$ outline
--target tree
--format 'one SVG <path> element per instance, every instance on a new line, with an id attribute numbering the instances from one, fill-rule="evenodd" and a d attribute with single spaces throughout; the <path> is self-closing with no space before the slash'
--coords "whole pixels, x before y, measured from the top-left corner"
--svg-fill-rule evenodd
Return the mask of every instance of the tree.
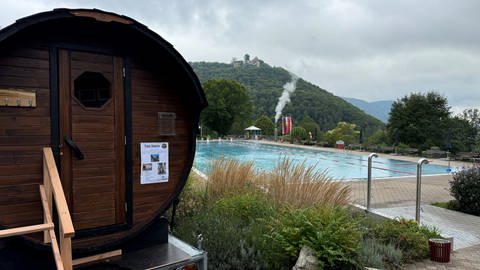
<path id="1" fill-rule="evenodd" d="M 293 127 L 290 133 L 290 139 L 292 144 L 294 141 L 298 141 L 306 139 L 307 135 L 307 134 L 306 130 L 302 127 Z"/>
<path id="2" fill-rule="evenodd" d="M 309 116 L 305 116 L 299 123 L 299 126 L 303 127 L 306 131 L 308 135 L 309 132 L 311 132 L 313 141 L 314 140 L 318 140 L 320 136 L 320 132 L 321 133 L 319 125 L 310 117 Z"/>
<path id="3" fill-rule="evenodd" d="M 366 138 L 365 143 L 364 141 L 365 146 L 385 145 L 389 144 L 390 140 L 389 136 L 388 138 L 388 134 L 385 129 L 380 129 L 378 130 L 370 136 Z"/>
<path id="4" fill-rule="evenodd" d="M 335 145 L 336 141 L 341 140 L 343 140 L 347 145 L 350 144 L 354 143 L 358 141 L 359 134 L 360 132 L 356 130 L 356 125 L 354 124 L 349 123 L 345 122 L 339 122 L 335 128 L 331 130 L 327 131 L 324 139 L 330 144 L 328 145 Z"/>
<path id="5" fill-rule="evenodd" d="M 465 109 L 459 117 L 460 118 L 464 120 L 469 122 L 469 123 L 475 130 L 476 131 L 475 136 L 475 141 L 473 145 L 471 150 L 479 152 L 480 150 L 480 111 L 477 109 Z"/>
<path id="6" fill-rule="evenodd" d="M 448 104 L 446 98 L 434 92 L 429 92 L 425 94 L 417 93 L 413 93 L 398 100 L 393 103 L 390 113 L 389 121 L 387 125 L 387 129 L 391 140 L 397 143 L 403 143 L 417 148 L 426 149 L 432 146 L 443 147 L 449 122 L 450 113 Z"/>
<path id="7" fill-rule="evenodd" d="M 263 115 L 257 119 L 254 123 L 254 125 L 262 130 L 262 134 L 265 135 L 269 135 L 269 136 L 273 135 L 274 131 L 275 125 L 271 119 L 267 116 L 265 115 Z"/>
<path id="8" fill-rule="evenodd" d="M 457 116 L 450 119 L 448 125 L 445 138 L 445 149 L 454 152 L 468 152 L 474 150 L 476 144 L 478 131 L 476 127 L 469 121 Z"/>
<path id="9" fill-rule="evenodd" d="M 211 129 L 219 133 L 219 135 L 226 135 L 230 133 L 241 134 L 243 130 L 250 122 L 253 109 L 251 102 L 246 89 L 242 85 L 235 81 L 222 79 L 212 79 L 205 82 L 203 86 L 209 105 L 201 114 L 202 123 Z"/>
<path id="10" fill-rule="evenodd" d="M 476 129 L 480 129 L 480 111 L 477 109 L 465 109 L 459 117 L 460 118 L 465 120 L 472 124 L 472 126 L 476 128 Z"/>

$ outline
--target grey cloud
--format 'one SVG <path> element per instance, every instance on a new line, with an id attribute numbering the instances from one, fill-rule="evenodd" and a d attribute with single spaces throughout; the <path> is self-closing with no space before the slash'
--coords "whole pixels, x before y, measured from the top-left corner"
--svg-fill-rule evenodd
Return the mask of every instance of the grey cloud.
<path id="1" fill-rule="evenodd" d="M 228 62 L 233 57 L 241 57 L 246 53 L 259 57 L 272 65 L 286 67 L 296 74 L 340 96 L 348 96 L 370 100 L 396 99 L 414 91 L 436 90 L 446 95 L 453 106 L 478 106 L 480 79 L 477 79 L 480 69 L 480 37 L 476 28 L 480 25 L 480 1 L 470 0 L 453 1 L 427 0 L 384 1 L 380 0 L 352 1 L 329 0 L 275 1 L 225 1 L 217 0 L 199 1 L 191 0 L 169 1 L 128 1 L 106 0 L 102 1 L 84 0 L 46 1 L 7 0 L 0 13 L 0 25 L 5 25 L 5 20 L 15 20 L 17 15 L 28 15 L 41 9 L 49 10 L 57 6 L 98 8 L 127 15 L 145 24 L 171 42 L 184 56 L 188 61 L 213 61 Z"/>

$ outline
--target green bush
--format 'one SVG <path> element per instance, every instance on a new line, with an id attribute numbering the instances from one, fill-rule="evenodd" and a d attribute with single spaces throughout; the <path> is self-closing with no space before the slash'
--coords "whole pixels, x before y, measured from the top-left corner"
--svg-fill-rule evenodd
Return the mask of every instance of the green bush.
<path id="1" fill-rule="evenodd" d="M 200 215 L 195 218 L 184 221 L 174 232 L 176 236 L 193 245 L 196 245 L 197 235 L 201 234 L 203 237 L 203 249 L 208 252 L 209 266 L 212 269 L 258 269 L 262 268 L 266 269 L 265 267 L 261 267 L 264 261 L 260 253 L 255 244 L 247 239 L 251 239 L 249 226 L 242 225 L 243 221 L 236 215 L 227 213 L 215 214 L 214 211 L 205 211 L 203 215 Z"/>
<path id="2" fill-rule="evenodd" d="M 222 198 L 215 202 L 214 209 L 218 214 L 226 213 L 230 214 L 234 214 L 240 218 L 244 224 L 248 225 L 254 222 L 258 219 L 264 219 L 268 218 L 272 216 L 276 213 L 272 203 L 268 201 L 264 194 L 260 193 L 257 194 L 253 193 L 249 193 L 245 194 L 240 194 Z"/>
<path id="3" fill-rule="evenodd" d="M 402 255 L 402 251 L 390 243 L 386 244 L 379 241 L 375 239 L 364 239 L 360 245 L 360 248 L 358 252 L 358 260 L 362 265 L 370 267 L 374 267 L 380 269 L 399 269 L 401 265 Z"/>
<path id="4" fill-rule="evenodd" d="M 302 127 L 293 127 L 290 134 L 290 139 L 291 143 L 294 143 L 296 141 L 304 140 L 307 139 L 307 131 Z"/>
<path id="5" fill-rule="evenodd" d="M 300 250 L 305 244 L 313 249 L 322 269 L 349 269 L 356 268 L 358 265 L 354 259 L 361 237 L 357 220 L 352 218 L 347 210 L 337 207 L 330 207 L 324 206 L 320 208 L 300 209 L 285 209 L 279 213 L 278 219 L 272 219 L 269 223 L 269 232 L 266 236 L 266 241 L 270 247 L 270 252 L 268 259 L 280 262 L 284 262 L 291 267 L 297 259 Z"/>
<path id="6" fill-rule="evenodd" d="M 398 220 L 387 220 L 374 225 L 369 236 L 371 238 L 375 238 L 381 241 L 385 244 L 391 243 L 401 250 L 403 253 L 403 261 L 405 262 L 427 258 L 429 253 L 428 244 L 428 239 L 433 238 L 439 238 L 440 236 L 436 229 L 431 229 L 425 226 L 420 226 L 413 220 L 400 219 Z"/>
<path id="7" fill-rule="evenodd" d="M 446 202 L 432 202 L 431 205 L 438 207 L 452 210 L 457 211 L 461 211 L 458 202 L 455 200 L 450 200 Z"/>
<path id="8" fill-rule="evenodd" d="M 224 197 L 216 202 L 212 202 L 199 211 L 196 216 L 186 217 L 181 220 L 173 232 L 177 237 L 193 245 L 196 245 L 197 235 L 202 234 L 203 238 L 203 249 L 208 252 L 209 266 L 212 269 L 274 269 L 265 258 L 257 243 L 263 239 L 263 235 L 266 231 L 265 223 L 261 218 L 267 218 L 275 213 L 272 206 L 267 200 L 263 199 L 257 194 L 240 194 L 228 197 Z"/>
<path id="9" fill-rule="evenodd" d="M 475 167 L 460 171 L 454 174 L 453 179 L 450 183 L 450 191 L 451 195 L 455 198 L 458 203 L 458 208 L 460 211 L 476 215 L 480 215 L 480 167 Z"/>

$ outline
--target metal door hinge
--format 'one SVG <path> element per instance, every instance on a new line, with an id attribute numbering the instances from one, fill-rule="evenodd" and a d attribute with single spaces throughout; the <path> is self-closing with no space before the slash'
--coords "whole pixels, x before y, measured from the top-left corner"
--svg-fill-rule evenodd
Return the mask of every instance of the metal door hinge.
<path id="1" fill-rule="evenodd" d="M 124 66 L 122 69 L 122 75 L 124 79 L 126 76 L 126 70 Z"/>
<path id="2" fill-rule="evenodd" d="M 127 139 L 125 135 L 124 138 L 124 145 L 127 145 Z"/>
<path id="3" fill-rule="evenodd" d="M 125 212 L 128 212 L 128 205 L 129 204 L 125 203 Z"/>

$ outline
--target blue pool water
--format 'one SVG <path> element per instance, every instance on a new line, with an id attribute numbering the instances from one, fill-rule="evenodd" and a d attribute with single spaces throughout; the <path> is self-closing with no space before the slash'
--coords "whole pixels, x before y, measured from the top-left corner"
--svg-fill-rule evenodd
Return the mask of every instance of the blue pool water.
<path id="1" fill-rule="evenodd" d="M 239 141 L 215 141 L 213 142 L 198 142 L 194 163 L 194 167 L 205 173 L 210 162 L 223 156 L 227 158 L 235 159 L 241 161 L 254 161 L 254 165 L 257 170 L 271 170 L 277 165 L 279 160 L 285 157 L 296 163 L 305 162 L 306 166 L 314 165 L 321 171 L 326 170 L 328 175 L 335 179 L 367 179 L 367 168 L 368 154 L 362 155 L 356 155 L 346 152 L 335 152 L 316 150 L 312 150 L 295 147 L 288 147 L 264 144 L 255 142 Z M 417 163 L 413 162 L 382 158 L 380 153 L 379 158 L 373 158 L 372 167 L 372 178 L 400 177 L 405 176 L 415 176 Z M 432 163 L 423 165 L 422 175 L 447 174 L 448 167 Z"/>

